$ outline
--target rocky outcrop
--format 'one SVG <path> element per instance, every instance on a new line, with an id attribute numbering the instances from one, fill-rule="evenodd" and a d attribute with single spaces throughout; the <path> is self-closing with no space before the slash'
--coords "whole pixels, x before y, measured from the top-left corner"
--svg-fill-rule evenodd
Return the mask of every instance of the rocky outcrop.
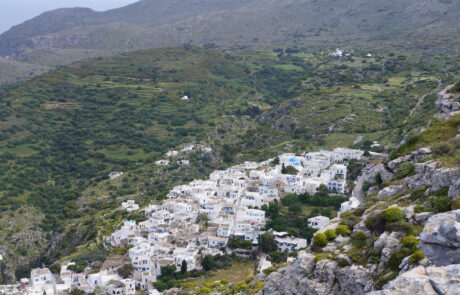
<path id="1" fill-rule="evenodd" d="M 405 185 L 392 185 L 387 187 L 386 187 L 378 192 L 377 197 L 380 199 L 384 199 L 397 194 L 403 191 L 405 187 L 403 186 Z"/>
<path id="2" fill-rule="evenodd" d="M 389 181 L 393 179 L 393 173 L 392 173 L 386 169 L 385 168 L 383 164 L 378 164 L 369 171 L 364 180 L 364 181 L 369 183 L 371 184 L 375 184 L 377 175 L 381 174 L 380 175 L 382 181 Z"/>
<path id="3" fill-rule="evenodd" d="M 419 248 L 423 251 L 428 259 L 437 265 L 460 264 L 460 210 L 456 210 L 448 212 L 437 214 L 429 218 L 419 238 L 420 242 Z"/>
<path id="4" fill-rule="evenodd" d="M 459 294 L 460 286 L 460 265 L 458 264 L 441 267 L 432 266 L 428 267 L 419 266 L 402 274 L 392 281 L 385 285 L 383 291 L 376 291 L 368 293 L 370 295 L 402 295 L 413 294 L 440 295 L 438 294 L 452 295 Z"/>
<path id="5" fill-rule="evenodd" d="M 436 191 L 442 188 L 447 188 L 452 191 L 450 194 L 452 199 L 456 197 L 455 195 L 459 189 L 460 169 L 454 168 L 447 168 L 437 169 L 437 162 L 431 162 L 429 163 L 421 163 L 415 164 L 415 174 L 411 176 L 404 179 L 404 183 L 408 188 L 413 189 L 418 187 L 423 186 L 431 187 L 431 191 Z M 449 188 L 452 186 L 452 190 Z"/>
<path id="6" fill-rule="evenodd" d="M 453 85 L 447 87 L 437 94 L 436 107 L 441 113 L 440 117 L 447 119 L 451 117 L 457 113 L 459 113 L 460 107 L 459 99 L 460 95 L 459 93 L 450 93 L 450 91 L 453 87 Z"/>
<path id="7" fill-rule="evenodd" d="M 296 260 L 292 265 L 282 268 L 277 272 L 270 274 L 265 280 L 265 288 L 258 294 L 284 294 L 288 295 L 301 294 L 310 294 L 314 295 L 319 294 L 364 294 L 372 289 L 373 285 L 372 274 L 376 265 L 367 267 L 354 265 L 341 268 L 336 261 L 331 261 L 326 259 L 316 262 L 313 254 L 304 251 L 300 251 Z"/>

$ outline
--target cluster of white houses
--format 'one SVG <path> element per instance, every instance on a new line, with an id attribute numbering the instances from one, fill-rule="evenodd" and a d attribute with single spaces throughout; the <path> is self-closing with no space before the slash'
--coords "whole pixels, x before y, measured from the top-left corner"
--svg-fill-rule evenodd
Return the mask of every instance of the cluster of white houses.
<path id="1" fill-rule="evenodd" d="M 32 278 L 28 282 L 28 294 L 65 294 L 64 290 L 75 288 L 90 292 L 98 287 L 105 288 L 107 294 L 134 294 L 134 286 L 142 290 L 154 290 L 154 284 L 161 273 L 161 266 L 176 265 L 179 270 L 182 264 L 186 260 L 188 270 L 201 269 L 201 258 L 208 254 L 212 255 L 221 254 L 226 250 L 228 239 L 232 237 L 252 241 L 253 247 L 257 247 L 258 237 L 263 231 L 266 222 L 265 211 L 258 209 L 290 193 L 314 193 L 320 185 L 325 185 L 331 193 L 345 193 L 347 169 L 344 159 L 361 159 L 362 151 L 340 148 L 333 151 L 320 151 L 298 156 L 291 154 L 279 155 L 279 163 L 275 165 L 272 160 L 260 163 L 248 162 L 227 169 L 212 172 L 208 180 L 196 180 L 186 185 L 175 186 L 169 193 L 168 198 L 160 205 L 150 205 L 140 210 L 147 217 L 144 222 L 125 221 L 122 226 L 107 238 L 112 247 L 128 247 L 129 261 L 134 269 L 131 279 L 121 279 L 115 269 L 106 268 L 96 273 L 77 274 L 67 269 L 67 265 L 63 265 L 59 279 L 55 279 L 48 269 L 32 270 Z M 307 240 L 291 237 L 286 233 L 274 232 L 276 245 L 279 251 L 289 252 L 307 247 Z M 319 228 L 329 222 L 328 218 L 319 216 L 309 219 L 310 227 Z M 123 202 L 121 209 L 131 211 L 139 208 L 134 201 Z M 293 166 L 298 172 L 289 174 L 282 173 L 287 166 Z M 344 204 L 345 209 L 355 205 L 353 200 L 352 204 Z"/>

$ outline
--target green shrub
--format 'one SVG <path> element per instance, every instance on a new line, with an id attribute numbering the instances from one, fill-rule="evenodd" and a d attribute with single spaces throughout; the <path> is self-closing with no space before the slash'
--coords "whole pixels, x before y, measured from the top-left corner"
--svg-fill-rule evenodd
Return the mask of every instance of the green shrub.
<path id="1" fill-rule="evenodd" d="M 454 210 L 460 209 L 460 196 L 458 197 L 453 201 L 451 205 L 451 209 Z"/>
<path id="2" fill-rule="evenodd" d="M 433 150 L 434 154 L 441 156 L 451 153 L 453 149 L 450 145 L 444 142 L 440 142 L 442 143 L 439 143 L 434 146 L 433 145 Z"/>
<path id="3" fill-rule="evenodd" d="M 382 216 L 381 214 L 375 214 L 367 217 L 365 221 L 365 225 L 371 232 L 379 234 L 383 233 L 385 229 L 385 221 Z"/>
<path id="4" fill-rule="evenodd" d="M 451 201 L 449 197 L 445 196 L 438 196 L 440 197 L 436 197 L 433 202 L 433 206 L 434 212 L 444 212 L 449 211 L 452 202 Z"/>
<path id="5" fill-rule="evenodd" d="M 347 225 L 339 225 L 336 229 L 336 233 L 344 237 L 347 236 L 349 236 L 351 233 L 351 231 Z"/>
<path id="6" fill-rule="evenodd" d="M 396 178 L 400 179 L 405 177 L 408 176 L 413 173 L 415 169 L 415 165 L 413 163 L 409 162 L 404 162 L 406 163 L 402 163 L 396 170 L 395 174 Z"/>
<path id="7" fill-rule="evenodd" d="M 396 250 L 392 253 L 388 262 L 388 267 L 393 270 L 397 271 L 399 270 L 399 266 L 404 258 L 412 254 L 412 250 L 403 247 L 403 248 Z"/>
<path id="8" fill-rule="evenodd" d="M 350 228 L 352 228 L 361 221 L 361 218 L 354 215 L 351 215 L 346 218 L 342 218 L 342 220 L 340 224 L 346 225 Z"/>
<path id="9" fill-rule="evenodd" d="M 407 234 L 412 234 L 414 231 L 414 226 L 408 222 L 401 220 L 399 220 L 399 221 L 387 223 L 385 225 L 385 230 L 389 231 L 390 232 L 403 232 Z"/>
<path id="10" fill-rule="evenodd" d="M 325 233 L 318 233 L 314 235 L 314 243 L 316 246 L 323 247 L 327 245 L 328 241 L 327 237 Z"/>
<path id="11" fill-rule="evenodd" d="M 352 215 L 352 212 L 348 210 L 344 211 L 340 216 L 342 218 L 346 218 Z"/>
<path id="12" fill-rule="evenodd" d="M 339 259 L 338 262 L 338 266 L 342 268 L 349 265 L 348 261 L 345 259 Z"/>
<path id="13" fill-rule="evenodd" d="M 354 215 L 358 217 L 361 217 L 364 212 L 365 212 L 365 208 L 363 207 L 360 207 L 356 208 L 353 212 Z"/>
<path id="14" fill-rule="evenodd" d="M 363 233 L 365 232 L 359 231 L 357 232 L 356 233 L 354 237 L 354 239 L 362 241 L 367 239 L 366 235 Z"/>
<path id="15" fill-rule="evenodd" d="M 409 260 L 411 264 L 413 264 L 417 263 L 421 260 L 425 258 L 425 256 L 422 250 L 417 250 L 410 256 Z"/>
<path id="16" fill-rule="evenodd" d="M 404 247 L 415 250 L 416 246 L 419 244 L 419 240 L 414 236 L 413 235 L 409 235 L 407 236 L 406 236 L 401 239 L 401 243 Z"/>
<path id="17" fill-rule="evenodd" d="M 263 269 L 264 274 L 269 275 L 271 273 L 277 271 L 275 270 L 277 269 L 272 266 L 268 268 L 264 270 Z"/>
<path id="18" fill-rule="evenodd" d="M 384 220 L 388 222 L 393 222 L 401 220 L 405 217 L 404 211 L 397 207 L 391 207 L 384 210 L 381 215 Z"/>
<path id="19" fill-rule="evenodd" d="M 336 230 L 334 229 L 329 229 L 325 231 L 326 236 L 329 242 L 330 241 L 334 241 L 337 236 Z"/>
<path id="20" fill-rule="evenodd" d="M 324 258 L 323 254 L 317 254 L 314 259 L 316 263 L 317 262 L 323 260 Z"/>

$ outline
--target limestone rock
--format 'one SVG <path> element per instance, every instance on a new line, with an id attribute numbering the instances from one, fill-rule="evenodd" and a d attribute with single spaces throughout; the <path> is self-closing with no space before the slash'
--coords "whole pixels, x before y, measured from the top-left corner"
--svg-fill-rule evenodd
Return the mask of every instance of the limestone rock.
<path id="1" fill-rule="evenodd" d="M 367 294 L 369 295 L 399 295 L 416 294 L 439 295 L 437 294 L 454 295 L 459 294 L 460 286 L 460 265 L 458 264 L 441 267 L 435 267 L 437 266 L 427 267 L 419 266 L 401 274 L 394 280 L 385 285 L 383 291 L 374 291 Z"/>
<path id="2" fill-rule="evenodd" d="M 460 196 L 460 178 L 459 178 L 449 187 L 448 196 L 453 200 L 458 197 Z"/>
<path id="3" fill-rule="evenodd" d="M 460 210 L 456 210 L 448 212 L 437 214 L 430 217 L 426 223 L 424 228 L 419 238 L 420 242 L 419 248 L 424 252 L 427 258 L 437 265 L 441 265 L 456 264 L 460 263 Z"/>
<path id="4" fill-rule="evenodd" d="M 456 100 L 459 98 L 459 94 L 455 94 L 449 93 L 447 92 L 454 86 L 452 85 L 447 87 L 441 91 L 437 94 L 436 107 L 440 112 L 447 114 L 458 111 L 460 109 L 460 105 L 458 101 Z"/>
<path id="5" fill-rule="evenodd" d="M 404 189 L 404 185 L 392 185 L 390 186 L 383 188 L 385 189 L 380 190 L 378 194 L 377 195 L 378 198 L 383 199 L 384 199 L 399 193 L 403 191 Z"/>
<path id="6" fill-rule="evenodd" d="M 370 170 L 367 174 L 364 181 L 373 184 L 377 183 L 376 182 L 376 177 L 379 173 L 382 180 L 383 181 L 388 181 L 393 179 L 393 175 L 390 171 L 386 170 L 383 164 L 378 164 Z"/>
<path id="7" fill-rule="evenodd" d="M 422 186 L 431 186 L 431 191 L 436 191 L 444 187 L 449 188 L 453 186 L 451 194 L 453 195 L 459 192 L 458 184 L 457 184 L 460 178 L 460 169 L 456 168 L 436 169 L 437 162 L 432 162 L 430 163 L 419 163 L 415 165 L 415 174 L 412 176 L 404 178 L 404 183 L 409 189 L 413 189 Z"/>
<path id="8" fill-rule="evenodd" d="M 414 218 L 417 223 L 420 224 L 424 224 L 430 217 L 434 215 L 434 213 L 432 212 L 420 212 L 422 213 L 415 214 Z"/>
<path id="9" fill-rule="evenodd" d="M 327 259 L 322 260 L 315 263 L 313 254 L 304 251 L 300 251 L 296 261 L 291 265 L 281 269 L 277 272 L 271 274 L 266 278 L 264 289 L 257 294 L 284 294 L 288 295 L 301 294 L 323 295 L 330 294 L 364 294 L 372 289 L 373 285 L 372 274 L 373 276 L 376 267 L 371 265 L 367 267 L 354 265 L 341 268 L 336 261 L 331 261 Z"/>
<path id="10" fill-rule="evenodd" d="M 410 161 L 412 157 L 411 155 L 407 155 L 393 160 L 388 163 L 388 167 L 393 171 L 399 167 L 402 163 Z"/>

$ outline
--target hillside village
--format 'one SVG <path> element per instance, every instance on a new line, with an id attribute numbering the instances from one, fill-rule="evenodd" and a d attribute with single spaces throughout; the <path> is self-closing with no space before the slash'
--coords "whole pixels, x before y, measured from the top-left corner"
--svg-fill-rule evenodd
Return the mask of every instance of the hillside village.
<path id="1" fill-rule="evenodd" d="M 259 163 L 248 162 L 222 170 L 212 172 L 208 180 L 196 180 L 186 185 L 175 186 L 169 193 L 168 198 L 161 204 L 148 206 L 140 209 L 133 199 L 123 202 L 120 208 L 129 212 L 138 211 L 145 215 L 146 220 L 138 223 L 132 220 L 125 221 L 121 227 L 105 239 L 113 248 L 128 247 L 129 261 L 113 262 L 108 259 L 98 273 L 91 273 L 88 268 L 81 273 L 76 273 L 72 269 L 73 262 L 63 262 L 59 275 L 55 275 L 47 268 L 33 269 L 30 279 L 24 278 L 16 285 L 0 286 L 0 293 L 11 294 L 66 294 L 72 290 L 78 289 L 88 293 L 103 289 L 108 295 L 136 294 L 136 288 L 156 295 L 155 284 L 163 266 L 174 265 L 179 269 L 185 264 L 188 271 L 202 269 L 201 262 L 203 256 L 225 254 L 229 238 L 237 238 L 250 241 L 253 249 L 258 249 L 258 236 L 263 233 L 266 222 L 265 211 L 260 208 L 289 194 L 315 193 L 320 186 L 326 187 L 330 193 L 344 194 L 346 190 L 347 160 L 362 158 L 364 151 L 343 148 L 338 148 L 332 151 L 317 151 L 298 156 L 291 154 L 283 154 L 276 158 Z M 307 247 L 307 240 L 290 236 L 285 232 L 272 231 L 275 238 L 275 243 L 279 251 L 290 252 Z M 317 229 L 329 224 L 329 217 L 318 216 L 309 219 L 309 226 Z M 130 278 L 123 279 L 116 270 L 129 262 L 133 268 Z M 358 207 L 360 202 L 354 197 L 341 205 L 341 212 Z M 262 257 L 259 272 L 272 265 Z M 249 258 L 250 251 L 238 249 L 236 255 Z M 166 159 L 179 153 L 168 152 Z"/>

